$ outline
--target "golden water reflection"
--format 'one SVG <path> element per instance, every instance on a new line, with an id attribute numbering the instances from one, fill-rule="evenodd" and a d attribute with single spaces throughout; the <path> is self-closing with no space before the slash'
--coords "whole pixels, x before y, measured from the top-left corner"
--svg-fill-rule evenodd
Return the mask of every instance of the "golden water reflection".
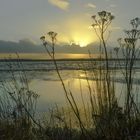
<path id="1" fill-rule="evenodd" d="M 40 96 L 39 100 L 38 101 L 38 110 L 41 111 L 46 111 L 47 109 L 52 107 L 56 105 L 54 104 L 58 104 L 60 106 L 66 107 L 67 103 L 66 101 L 67 101 L 65 97 L 65 93 L 63 89 L 62 85 L 58 77 L 57 76 L 55 70 L 54 72 L 46 73 L 46 75 L 50 76 L 49 79 L 45 78 L 45 75 L 44 78 L 36 79 L 32 79 L 32 82 L 31 80 L 30 85 L 31 89 L 38 93 Z M 89 76 L 89 79 L 87 80 L 86 76 L 84 72 L 85 71 L 78 71 L 74 70 L 76 71 L 62 71 L 62 77 L 64 80 L 65 85 L 68 91 L 71 91 L 78 106 L 82 106 L 82 102 L 81 93 L 83 97 L 85 104 L 89 103 L 90 99 L 90 92 L 93 94 L 91 95 L 96 97 L 98 93 L 96 91 L 96 81 L 94 80 Z M 122 91 L 122 85 L 124 84 L 118 83 L 114 85 L 116 86 L 115 87 L 117 92 L 117 98 L 119 98 L 121 103 L 124 98 L 122 97 L 120 98 L 120 94 Z M 58 78 L 53 78 L 56 77 Z M 90 85 L 90 90 L 89 88 Z M 123 96 L 125 95 L 121 95 Z"/>

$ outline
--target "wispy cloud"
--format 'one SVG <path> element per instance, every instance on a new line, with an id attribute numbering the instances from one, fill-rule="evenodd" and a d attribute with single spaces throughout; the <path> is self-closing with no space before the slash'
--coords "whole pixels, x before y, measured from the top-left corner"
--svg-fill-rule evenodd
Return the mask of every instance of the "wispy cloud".
<path id="1" fill-rule="evenodd" d="M 48 0 L 49 3 L 63 10 L 67 10 L 69 8 L 69 4 L 68 0 Z"/>
<path id="2" fill-rule="evenodd" d="M 96 5 L 92 3 L 88 3 L 87 5 L 86 3 L 86 7 L 91 8 L 96 8 Z"/>

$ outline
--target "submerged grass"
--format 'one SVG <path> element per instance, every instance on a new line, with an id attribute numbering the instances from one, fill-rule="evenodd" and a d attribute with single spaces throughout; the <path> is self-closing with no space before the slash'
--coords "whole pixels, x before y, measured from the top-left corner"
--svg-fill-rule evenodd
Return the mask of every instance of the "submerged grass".
<path id="1" fill-rule="evenodd" d="M 88 67 L 83 65 L 83 68 L 86 79 L 88 90 L 86 94 L 88 95 L 88 101 L 84 99 L 83 94 L 82 85 L 79 77 L 79 86 L 81 95 L 81 99 L 82 105 L 80 106 L 74 96 L 75 93 L 72 92 L 71 88 L 66 86 L 62 77 L 58 66 L 55 57 L 55 48 L 57 33 L 53 32 L 49 32 L 48 34 L 51 40 L 51 43 L 47 43 L 44 36 L 40 37 L 42 41 L 47 53 L 53 61 L 59 78 L 65 93 L 66 99 L 68 104 L 68 108 L 59 108 L 56 104 L 56 108 L 54 110 L 50 110 L 49 116 L 45 116 L 41 119 L 37 119 L 35 116 L 36 108 L 36 103 L 38 96 L 35 92 L 31 91 L 28 85 L 28 79 L 25 72 L 22 64 L 18 55 L 17 54 L 18 60 L 17 65 L 24 70 L 18 73 L 18 77 L 16 77 L 12 69 L 12 65 L 9 64 L 11 76 L 11 82 L 7 83 L 4 81 L 1 82 L 1 87 L 5 95 L 0 97 L 0 139 L 3 140 L 140 140 L 140 109 L 138 105 L 139 100 L 138 102 L 135 98 L 139 92 L 133 87 L 134 69 L 134 64 L 137 57 L 136 53 L 136 43 L 140 36 L 140 32 L 138 29 L 140 23 L 138 18 L 131 21 L 132 26 L 132 30 L 126 32 L 127 37 L 125 37 L 124 42 L 119 41 L 121 47 L 115 49 L 116 55 L 119 59 L 118 53 L 120 50 L 124 54 L 125 64 L 125 69 L 122 70 L 123 76 L 124 74 L 126 92 L 125 93 L 125 102 L 123 107 L 118 104 L 118 99 L 116 95 L 118 91 L 115 88 L 115 81 L 111 79 L 111 75 L 115 75 L 115 70 L 110 70 L 108 61 L 110 57 L 107 51 L 107 44 L 105 34 L 109 26 L 114 18 L 111 13 L 104 11 L 98 13 L 98 18 L 95 16 L 92 17 L 94 21 L 93 27 L 100 41 L 100 54 L 103 50 L 103 55 L 99 56 L 101 60 L 104 55 L 105 63 L 105 67 L 106 68 L 102 69 L 102 61 L 100 61 L 100 64 L 96 64 L 92 58 L 90 52 L 89 66 L 94 68 L 90 72 L 91 79 L 95 79 L 94 87 L 88 76 Z"/>

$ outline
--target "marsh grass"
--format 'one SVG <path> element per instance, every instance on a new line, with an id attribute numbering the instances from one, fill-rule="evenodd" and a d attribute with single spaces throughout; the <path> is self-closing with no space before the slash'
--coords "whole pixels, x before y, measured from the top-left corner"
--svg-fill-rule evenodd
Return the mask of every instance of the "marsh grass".
<path id="1" fill-rule="evenodd" d="M 38 126 L 36 127 L 41 127 L 39 123 L 35 120 L 36 104 L 38 96 L 39 95 L 29 89 L 28 80 L 21 61 L 20 62 L 19 57 L 17 54 L 17 61 L 15 64 L 7 62 L 7 64 L 9 68 L 9 72 L 11 76 L 8 82 L 3 80 L 1 82 L 1 90 L 3 93 L 0 97 L 0 134 L 1 132 L 0 138 L 4 140 L 9 139 L 30 139 L 34 137 L 34 135 L 32 131 L 32 128 Z M 14 69 L 15 66 L 22 67 L 22 71 L 16 72 L 16 75 Z"/>

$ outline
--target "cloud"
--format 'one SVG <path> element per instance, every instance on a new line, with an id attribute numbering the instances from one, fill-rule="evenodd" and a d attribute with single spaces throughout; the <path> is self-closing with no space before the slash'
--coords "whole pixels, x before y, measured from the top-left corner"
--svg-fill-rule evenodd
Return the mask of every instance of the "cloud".
<path id="1" fill-rule="evenodd" d="M 91 8 L 96 8 L 96 5 L 92 3 L 88 3 L 86 6 L 86 7 Z"/>
<path id="2" fill-rule="evenodd" d="M 67 10 L 69 7 L 69 2 L 66 0 L 48 0 L 49 3 L 63 10 Z"/>
<path id="3" fill-rule="evenodd" d="M 24 53 L 23 57 L 25 58 L 29 58 L 35 57 L 35 60 L 36 59 L 40 58 L 44 52 L 45 50 L 43 46 L 38 44 L 35 44 L 37 45 L 31 43 L 29 39 L 25 39 L 21 40 L 19 42 L 15 42 L 7 41 L 0 40 L 0 50 L 1 54 L 0 55 L 0 60 L 2 57 L 1 58 L 2 54 L 3 53 L 4 59 L 7 56 L 8 58 L 7 54 L 6 56 L 4 56 L 6 53 L 12 54 L 13 53 L 18 53 L 22 56 L 23 55 L 19 53 L 23 53 Z M 56 49 L 55 47 L 55 52 L 58 53 L 65 53 L 86 54 L 88 53 L 88 50 L 92 50 L 96 47 L 96 43 L 94 48 L 92 44 L 88 45 L 88 47 L 85 47 L 81 48 L 77 43 L 77 45 L 73 43 L 72 45 L 66 44 L 65 45 L 61 44 L 57 45 Z M 36 57 L 34 56 L 34 53 L 41 53 L 41 55 L 38 54 Z M 94 51 L 93 51 L 94 53 L 96 52 Z"/>
<path id="4" fill-rule="evenodd" d="M 14 52 L 23 53 L 30 53 L 35 52 L 33 53 L 42 52 L 44 51 L 43 47 L 39 46 L 41 45 L 34 44 L 34 42 L 32 40 L 28 39 L 22 39 L 24 40 L 19 40 L 19 42 L 6 41 L 0 40 L 0 52 L 3 53 L 16 53 Z"/>

